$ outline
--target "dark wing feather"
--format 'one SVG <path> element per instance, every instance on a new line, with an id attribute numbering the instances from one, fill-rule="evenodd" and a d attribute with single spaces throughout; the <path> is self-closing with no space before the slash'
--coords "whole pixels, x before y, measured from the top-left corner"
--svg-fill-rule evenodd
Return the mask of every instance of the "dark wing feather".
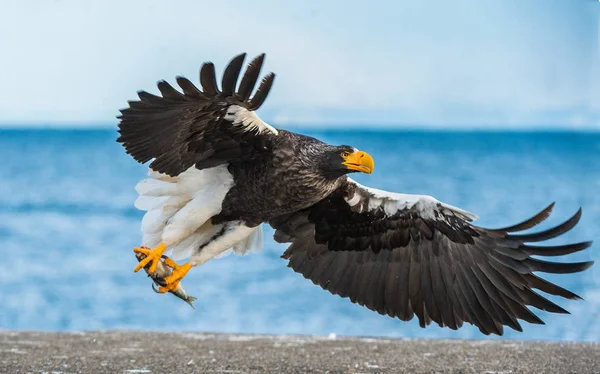
<path id="1" fill-rule="evenodd" d="M 241 54 L 233 59 L 226 68 L 222 80 L 222 92 L 218 89 L 214 65 L 209 62 L 204 64 L 200 71 L 201 91 L 185 77 L 177 77 L 177 83 L 182 88 L 183 94 L 165 81 L 159 81 L 157 85 L 161 95 L 157 96 L 143 91 L 138 92 L 139 101 L 130 101 L 128 108 L 121 110 L 118 142 L 122 143 L 128 153 L 139 162 L 143 163 L 154 160 L 149 166 L 153 170 L 175 176 L 195 165 L 199 169 L 206 168 L 237 161 L 251 162 L 269 150 L 270 137 L 276 134 L 275 130 L 255 116 L 251 118 L 251 127 L 228 115 L 228 110 L 234 106 L 244 115 L 248 116 L 262 105 L 272 86 L 274 74 L 270 74 L 265 77 L 252 99 L 249 98 L 264 60 L 264 54 L 253 60 L 242 77 L 240 87 L 236 92 L 236 87 L 245 55 Z"/>
<path id="2" fill-rule="evenodd" d="M 233 95 L 235 91 L 238 79 L 246 54 L 244 53 L 237 56 L 229 63 L 224 72 L 222 80 L 222 92 L 225 97 L 228 97 Z"/>
<path id="3" fill-rule="evenodd" d="M 261 54 L 251 61 L 246 72 L 243 77 L 238 91 L 238 95 L 241 100 L 246 101 L 248 100 L 258 78 L 264 59 L 265 55 Z"/>
<path id="4" fill-rule="evenodd" d="M 569 299 L 579 299 L 577 295 L 537 276 L 532 272 L 569 273 L 582 271 L 591 266 L 593 262 L 561 263 L 535 259 L 530 256 L 558 256 L 585 250 L 592 242 L 555 246 L 531 245 L 526 242 L 538 242 L 559 236 L 574 227 L 581 217 L 581 211 L 557 227 L 532 234 L 514 234 L 537 225 L 549 216 L 553 204 L 527 221 L 502 229 L 485 229 L 469 223 L 475 216 L 426 196 L 401 195 L 370 189 L 349 180 L 327 198 L 304 210 L 275 218 L 269 222 L 276 229 L 275 236 L 276 241 L 292 243 L 281 257 L 289 260 L 288 266 L 327 290 L 380 313 L 410 321 L 415 314 L 423 328 L 432 322 L 457 330 L 465 322 L 476 325 L 484 334 L 503 334 L 504 325 L 522 332 L 518 319 L 537 324 L 544 324 L 528 307 L 533 307 L 555 313 L 568 313 L 564 309 L 538 294 L 534 289 Z"/>
<path id="5" fill-rule="evenodd" d="M 269 72 L 263 79 L 256 92 L 250 101 L 250 105 L 248 109 L 253 111 L 257 109 L 262 105 L 266 98 L 274 82 L 275 74 Z"/>

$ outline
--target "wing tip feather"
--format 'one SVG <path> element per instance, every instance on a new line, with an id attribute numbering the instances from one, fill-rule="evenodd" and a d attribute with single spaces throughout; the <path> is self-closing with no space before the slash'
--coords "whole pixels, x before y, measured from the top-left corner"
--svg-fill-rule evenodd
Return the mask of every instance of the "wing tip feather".
<path id="1" fill-rule="evenodd" d="M 555 205 L 555 202 L 552 202 L 545 208 L 538 213 L 528 219 L 517 224 L 501 228 L 490 230 L 496 232 L 505 232 L 512 233 L 526 230 L 536 226 L 545 220 L 550 216 L 553 209 Z"/>
<path id="2" fill-rule="evenodd" d="M 556 226 L 546 230 L 538 232 L 527 234 L 512 235 L 512 234 L 507 235 L 507 238 L 511 239 L 518 240 L 525 242 L 536 242 L 548 240 L 559 236 L 569 231 L 576 226 L 579 222 L 581 218 L 582 214 L 582 208 L 580 207 L 575 214 L 568 219 L 562 223 Z M 536 224 L 528 228 L 534 227 Z M 521 224 L 525 224 L 526 222 Z"/>

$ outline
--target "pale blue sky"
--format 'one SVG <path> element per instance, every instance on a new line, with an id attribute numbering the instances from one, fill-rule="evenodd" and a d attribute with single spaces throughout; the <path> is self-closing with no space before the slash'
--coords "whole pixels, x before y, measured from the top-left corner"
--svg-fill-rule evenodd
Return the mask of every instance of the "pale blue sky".
<path id="1" fill-rule="evenodd" d="M 266 70 L 278 73 L 273 91 L 259 114 L 274 124 L 331 125 L 358 124 L 419 127 L 465 127 L 512 128 L 551 127 L 600 129 L 600 60 L 598 54 L 599 3 L 573 0 L 384 1 L 304 0 L 299 2 L 269 1 L 159 1 L 141 0 L 119 1 L 0 1 L 0 72 L 2 79 L 0 94 L 0 123 L 21 126 L 55 125 L 60 126 L 116 125 L 114 117 L 139 88 L 156 93 L 155 82 L 163 78 L 173 82 L 176 75 L 185 75 L 197 83 L 198 69 L 203 61 L 214 60 L 219 73 L 230 58 L 243 50 L 252 55 L 267 52 Z"/>

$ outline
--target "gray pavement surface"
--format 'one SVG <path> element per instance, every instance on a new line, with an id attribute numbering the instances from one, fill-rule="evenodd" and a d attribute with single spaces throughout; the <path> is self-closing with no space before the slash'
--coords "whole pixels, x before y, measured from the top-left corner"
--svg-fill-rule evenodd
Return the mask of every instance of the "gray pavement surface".
<path id="1" fill-rule="evenodd" d="M 122 331 L 63 333 L 0 331 L 0 373 L 51 373 L 56 374 L 79 373 L 335 373 L 477 373 L 492 374 L 525 373 L 600 373 L 600 343 L 572 343 L 517 341 L 485 341 L 353 338 L 300 336 L 236 335 L 192 333 L 169 333 Z"/>

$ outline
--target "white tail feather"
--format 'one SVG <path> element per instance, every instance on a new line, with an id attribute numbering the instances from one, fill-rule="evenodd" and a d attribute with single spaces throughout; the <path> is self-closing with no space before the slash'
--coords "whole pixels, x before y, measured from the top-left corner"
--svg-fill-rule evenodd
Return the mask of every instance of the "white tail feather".
<path id="1" fill-rule="evenodd" d="M 201 264 L 211 258 L 225 256 L 233 251 L 239 255 L 261 251 L 263 244 L 262 225 L 251 229 L 240 222 L 213 226 L 210 219 L 221 211 L 222 202 L 233 183 L 233 179 L 225 165 L 199 171 L 193 167 L 176 177 L 172 177 L 152 171 L 148 173 L 149 177 L 137 184 L 136 189 L 140 195 L 134 204 L 138 209 L 147 211 L 142 221 L 143 245 L 154 248 L 162 242 L 167 244 L 166 252 L 175 260 L 179 260 L 190 257 L 196 264 Z M 217 235 L 220 230 L 227 230 L 221 236 Z M 223 250 L 223 246 L 233 246 L 229 249 Z"/>
<path id="2" fill-rule="evenodd" d="M 173 245 L 178 243 L 191 235 L 221 210 L 221 204 L 226 194 L 227 190 L 220 190 L 217 188 L 206 188 L 173 215 L 168 221 L 163 231 L 163 241 L 168 245 Z"/>
<path id="3" fill-rule="evenodd" d="M 246 226 L 242 221 L 230 221 L 223 224 L 223 231 L 219 235 L 204 246 L 198 251 L 191 255 L 190 262 L 194 266 L 198 266 L 219 255 L 226 251 L 253 233 L 252 232 L 257 229 Z"/>
<path id="4" fill-rule="evenodd" d="M 233 183 L 233 179 L 225 164 L 214 168 L 199 170 L 193 167 L 174 177 L 152 171 L 148 172 L 149 177 L 138 183 L 136 189 L 140 195 L 136 201 L 135 206 L 139 209 L 147 211 L 142 221 L 142 230 L 144 234 L 143 244 L 149 246 L 155 246 L 163 242 L 168 245 L 167 252 L 173 247 L 185 241 L 185 245 L 178 247 L 178 252 L 189 252 L 189 247 L 198 240 L 193 239 L 185 240 L 192 235 L 213 216 L 220 212 L 222 201 Z M 157 241 L 157 233 L 160 233 L 160 237 Z"/>
<path id="5" fill-rule="evenodd" d="M 177 188 L 177 184 L 160 180 L 148 178 L 141 181 L 137 184 L 135 188 L 139 195 L 148 196 L 173 196 L 178 195 Z"/>
<path id="6" fill-rule="evenodd" d="M 182 196 L 186 195 L 191 197 L 200 192 L 208 185 L 212 185 L 222 183 L 227 183 L 231 176 L 227 171 L 226 167 L 220 166 L 208 169 L 199 170 L 194 167 L 190 168 L 176 177 L 172 177 L 152 171 L 147 174 L 151 177 L 139 182 L 136 186 L 136 190 L 139 195 L 150 196 Z"/>
<path id="7" fill-rule="evenodd" d="M 157 208 L 149 211 L 145 214 L 142 220 L 141 226 L 142 232 L 147 233 L 152 233 L 161 232 L 164 228 L 168 220 L 176 210 L 173 211 L 166 214 L 161 208 Z"/>
<path id="8" fill-rule="evenodd" d="M 139 209 L 148 211 L 154 209 L 170 209 L 168 210 L 174 209 L 178 210 L 180 209 L 191 200 L 191 197 L 184 195 L 178 196 L 162 196 L 158 197 L 150 196 L 139 196 L 135 203 L 135 207 Z"/>
<path id="9" fill-rule="evenodd" d="M 135 207 L 140 210 L 147 211 L 153 209 L 162 204 L 170 197 L 166 196 L 156 197 L 153 196 L 139 195 L 134 204 Z"/>
<path id="10" fill-rule="evenodd" d="M 147 175 L 152 178 L 155 179 L 164 181 L 174 183 L 177 181 L 178 177 L 174 177 L 167 175 L 169 174 L 165 174 L 152 170 L 153 169 L 148 169 Z"/>
<path id="11" fill-rule="evenodd" d="M 215 259 L 219 259 L 228 256 L 233 253 L 233 247 L 222 252 L 214 257 L 213 258 Z"/>
<path id="12" fill-rule="evenodd" d="M 264 246 L 264 238 L 263 227 L 261 224 L 255 231 L 252 236 L 252 239 L 250 247 L 248 248 L 247 252 L 256 253 L 261 252 Z"/>
<path id="13" fill-rule="evenodd" d="M 224 251 L 214 257 L 216 259 L 222 258 L 234 253 L 237 255 L 242 256 L 248 253 L 253 253 L 260 252 L 263 247 L 263 231 L 262 224 L 253 230 L 252 233 L 240 241 L 231 248 Z"/>
<path id="14" fill-rule="evenodd" d="M 258 225 L 251 234 L 239 242 L 233 247 L 233 252 L 237 255 L 243 256 L 249 252 L 257 253 L 261 251 L 263 246 L 263 232 L 262 225 Z"/>
<path id="15" fill-rule="evenodd" d="M 154 248 L 158 246 L 159 246 L 162 241 L 162 232 L 148 232 L 143 234 L 142 245 L 147 247 L 150 248 Z"/>
<path id="16" fill-rule="evenodd" d="M 201 245 L 208 243 L 211 239 L 222 227 L 222 225 L 213 226 L 210 222 L 207 222 L 195 231 L 195 232 L 179 243 L 168 248 L 167 253 L 170 252 L 174 260 L 179 260 L 190 257 L 195 250 L 198 250 Z"/>
<path id="17" fill-rule="evenodd" d="M 172 196 L 174 197 L 167 198 L 162 205 L 158 205 L 147 211 L 142 220 L 142 230 L 144 233 L 149 232 L 156 232 L 163 231 L 164 228 L 177 212 L 181 211 L 182 207 L 186 206 L 187 201 L 187 197 L 183 196 Z"/>

